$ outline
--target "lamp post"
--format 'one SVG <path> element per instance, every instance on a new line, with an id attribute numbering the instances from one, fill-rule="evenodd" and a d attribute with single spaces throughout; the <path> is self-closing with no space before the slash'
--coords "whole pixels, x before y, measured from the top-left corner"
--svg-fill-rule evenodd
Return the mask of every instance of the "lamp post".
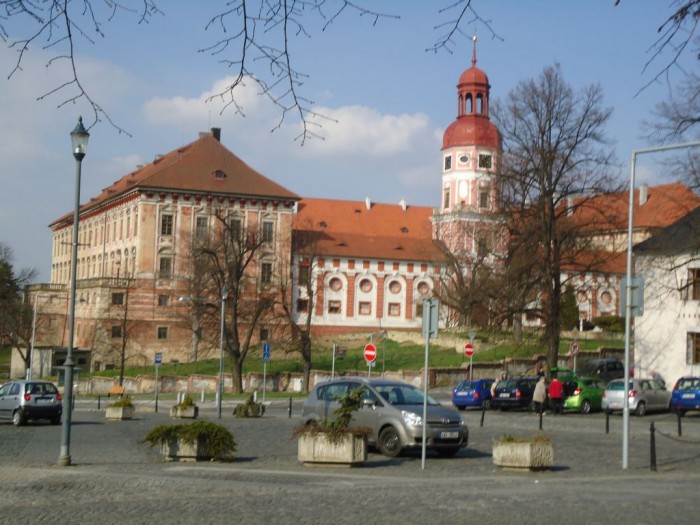
<path id="1" fill-rule="evenodd" d="M 623 426 L 622 461 L 622 469 L 628 469 L 629 445 L 629 395 L 630 361 L 631 320 L 633 307 L 632 300 L 632 293 L 633 285 L 632 281 L 634 204 L 635 169 L 637 156 L 641 154 L 700 146 L 700 141 L 687 143 L 632 150 L 629 195 L 628 222 L 628 237 L 626 271 L 626 280 L 625 337 L 624 373 Z"/>
<path id="2" fill-rule="evenodd" d="M 37 312 L 38 303 L 41 298 L 46 297 L 40 294 L 36 294 L 34 298 L 33 313 L 32 328 L 32 332 L 30 354 L 30 364 L 27 371 L 26 377 L 29 381 L 33 379 L 33 370 L 35 362 L 34 355 L 35 357 L 35 340 L 36 336 Z"/>
<path id="3" fill-rule="evenodd" d="M 62 427 L 60 452 L 58 460 L 58 466 L 71 466 L 70 445 L 70 438 L 72 411 L 73 383 L 73 347 L 75 316 L 75 308 L 79 222 L 80 194 L 81 168 L 83 158 L 85 157 L 90 133 L 84 128 L 81 116 L 75 128 L 70 134 L 73 154 L 76 164 L 75 198 L 74 209 L 71 265 L 69 311 L 69 329 L 66 359 L 64 365 L 64 408 Z"/>
<path id="4" fill-rule="evenodd" d="M 222 409 L 222 399 L 224 387 L 224 339 L 225 321 L 224 323 L 225 315 L 225 302 L 227 299 L 227 292 L 225 284 L 222 288 L 221 298 L 220 327 L 220 357 L 219 370 L 218 391 L 217 418 L 221 419 Z"/>

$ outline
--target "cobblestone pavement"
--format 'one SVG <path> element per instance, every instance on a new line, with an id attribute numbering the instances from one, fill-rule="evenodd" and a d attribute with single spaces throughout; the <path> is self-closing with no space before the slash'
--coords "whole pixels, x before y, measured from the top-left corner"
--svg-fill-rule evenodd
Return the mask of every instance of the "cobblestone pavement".
<path id="1" fill-rule="evenodd" d="M 143 405 L 132 421 L 108 422 L 92 402 L 76 404 L 71 435 L 72 467 L 56 467 L 62 429 L 42 422 L 19 428 L 0 422 L 0 475 L 4 481 L 0 497 L 0 523 L 68 522 L 85 524 L 154 523 L 231 523 L 251 524 L 380 523 L 625 523 L 697 523 L 697 488 L 700 481 L 700 413 L 683 417 L 683 438 L 677 438 L 677 419 L 668 413 L 630 419 L 629 469 L 621 470 L 622 417 L 611 416 L 608 435 L 605 431 L 606 418 L 603 414 L 544 416 L 543 428 L 555 445 L 555 468 L 545 472 L 504 471 L 492 465 L 491 450 L 493 438 L 506 434 L 529 436 L 538 432 L 539 417 L 523 412 L 486 412 L 482 427 L 480 410 L 464 412 L 470 431 L 470 446 L 453 458 L 445 459 L 429 454 L 423 471 L 419 452 L 391 460 L 371 450 L 367 464 L 358 468 L 310 467 L 298 464 L 293 430 L 298 424 L 299 402 L 295 402 L 293 418 L 288 417 L 286 402 L 273 401 L 262 419 L 236 419 L 228 406 L 220 422 L 232 431 L 238 444 L 234 463 L 163 463 L 157 450 L 138 442 L 154 425 L 170 421 L 166 406 L 157 413 Z M 650 422 L 656 426 L 657 472 L 650 471 Z M 217 421 L 212 404 L 200 408 L 201 419 Z"/>

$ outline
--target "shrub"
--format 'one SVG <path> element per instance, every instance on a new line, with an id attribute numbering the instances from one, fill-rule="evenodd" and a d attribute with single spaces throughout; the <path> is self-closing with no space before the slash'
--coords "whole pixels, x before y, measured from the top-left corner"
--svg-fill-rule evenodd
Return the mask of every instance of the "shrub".
<path id="1" fill-rule="evenodd" d="M 151 447 L 163 444 L 178 439 L 190 444 L 195 444 L 201 436 L 206 439 L 207 449 L 213 458 L 220 459 L 232 459 L 236 446 L 233 434 L 226 428 L 221 425 L 205 421 L 198 421 L 188 424 L 163 424 L 155 427 L 143 438 L 142 443 L 149 443 Z"/>
<path id="2" fill-rule="evenodd" d="M 108 406 L 117 408 L 121 407 L 128 408 L 133 408 L 134 406 L 131 396 L 125 395 Z"/>
<path id="3" fill-rule="evenodd" d="M 265 408 L 261 403 L 256 403 L 253 398 L 253 395 L 250 395 L 245 403 L 237 405 L 234 410 L 234 415 L 237 417 L 247 418 L 252 417 L 259 417 L 264 414 Z"/>
<path id="4" fill-rule="evenodd" d="M 186 395 L 185 395 L 181 402 L 176 405 L 175 406 L 180 409 L 186 409 L 191 407 L 195 407 L 197 406 L 189 394 L 188 394 Z"/>
<path id="5" fill-rule="evenodd" d="M 528 438 L 527 437 L 515 436 L 511 434 L 506 434 L 494 440 L 495 442 L 500 443 L 550 443 L 551 439 L 547 435 L 543 434 L 538 434 L 532 437 Z"/>
<path id="6" fill-rule="evenodd" d="M 326 433 L 331 442 L 338 442 L 348 433 L 359 436 L 367 436 L 371 435 L 371 429 L 367 427 L 351 427 L 350 425 L 353 413 L 360 409 L 362 405 L 362 396 L 364 392 L 364 388 L 358 388 L 338 398 L 340 407 L 334 411 L 335 417 L 322 419 L 319 423 L 314 422 L 297 428 L 292 436 L 297 437 L 304 434 Z"/>

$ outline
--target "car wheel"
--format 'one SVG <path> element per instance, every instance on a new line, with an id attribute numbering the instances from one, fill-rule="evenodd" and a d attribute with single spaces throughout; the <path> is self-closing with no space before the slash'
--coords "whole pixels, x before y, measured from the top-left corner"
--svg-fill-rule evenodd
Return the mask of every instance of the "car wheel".
<path id="1" fill-rule="evenodd" d="M 581 413 L 584 414 L 590 414 L 592 410 L 591 404 L 589 400 L 585 400 L 584 399 L 581 405 Z"/>
<path id="2" fill-rule="evenodd" d="M 378 438 L 378 446 L 381 453 L 388 457 L 397 457 L 401 451 L 401 444 L 399 435 L 397 431 L 394 427 L 387 427 L 381 431 Z"/>
<path id="3" fill-rule="evenodd" d="M 449 447 L 447 448 L 440 448 L 436 449 L 436 451 L 440 457 L 452 457 L 456 455 L 460 449 L 459 447 Z"/>
<path id="4" fill-rule="evenodd" d="M 20 410 L 16 410 L 13 414 L 12 421 L 15 426 L 22 426 L 26 423 L 26 419 Z"/>
<path id="5" fill-rule="evenodd" d="M 462 405 L 455 405 L 458 410 L 463 410 L 461 411 L 465 410 L 466 406 Z"/>
<path id="6" fill-rule="evenodd" d="M 638 416 L 645 416 L 646 414 L 646 405 L 645 403 L 640 401 L 637 405 L 636 409 L 635 410 L 635 414 Z"/>

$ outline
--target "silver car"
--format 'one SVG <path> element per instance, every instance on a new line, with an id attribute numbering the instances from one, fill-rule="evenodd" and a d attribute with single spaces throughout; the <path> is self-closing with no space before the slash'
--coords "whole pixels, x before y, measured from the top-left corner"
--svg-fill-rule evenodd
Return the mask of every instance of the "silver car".
<path id="1" fill-rule="evenodd" d="M 353 424 L 370 428 L 373 432 L 367 441 L 376 445 L 381 453 L 389 457 L 396 457 L 405 449 L 420 449 L 422 445 L 424 396 L 421 390 L 404 382 L 380 379 L 368 379 L 356 377 L 344 377 L 317 384 L 304 402 L 302 413 L 303 423 L 318 422 L 325 418 L 333 418 L 335 410 L 339 408 L 338 399 L 357 388 L 364 387 L 362 408 L 353 414 Z M 443 456 L 453 456 L 468 443 L 468 428 L 459 412 L 452 407 L 444 406 L 428 395 L 427 404 L 426 446 Z"/>
<path id="2" fill-rule="evenodd" d="M 24 425 L 28 420 L 47 419 L 54 425 L 60 424 L 62 413 L 62 397 L 55 385 L 49 381 L 29 380 L 16 380 L 0 386 L 0 419 L 6 419 L 11 420 L 15 426 Z"/>
<path id="3" fill-rule="evenodd" d="M 653 379 L 633 378 L 629 382 L 629 409 L 639 416 L 643 416 L 649 411 L 665 411 L 669 410 L 671 397 L 671 392 L 667 391 L 665 387 Z M 602 411 L 618 411 L 623 410 L 624 396 L 624 379 L 616 379 L 609 382 L 604 392 L 602 402 Z"/>

